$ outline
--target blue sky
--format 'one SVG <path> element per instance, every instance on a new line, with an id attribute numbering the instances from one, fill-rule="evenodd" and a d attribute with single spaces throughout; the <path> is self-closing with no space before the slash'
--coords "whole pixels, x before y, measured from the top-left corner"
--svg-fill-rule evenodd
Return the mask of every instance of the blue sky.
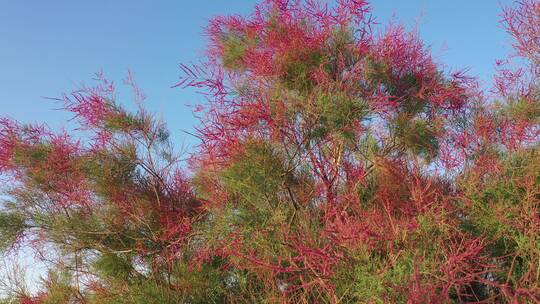
<path id="1" fill-rule="evenodd" d="M 0 0 L 0 116 L 8 116 L 25 122 L 44 121 L 54 128 L 60 128 L 70 116 L 65 112 L 54 110 L 60 106 L 42 97 L 56 97 L 75 88 L 82 82 L 90 83 L 93 73 L 102 70 L 108 78 L 120 84 L 129 69 L 133 72 L 139 85 L 148 96 L 147 105 L 153 111 L 163 116 L 170 128 L 175 141 L 193 143 L 181 130 L 191 131 L 196 123 L 185 103 L 196 103 L 203 100 L 193 93 L 169 88 L 176 82 L 179 75 L 178 64 L 195 61 L 202 56 L 206 42 L 203 29 L 208 20 L 217 14 L 248 13 L 256 1 L 250 0 L 149 1 L 105 0 L 84 1 L 62 0 L 34 0 L 16 1 Z M 438 0 L 373 0 L 372 5 L 374 15 L 383 27 L 394 14 L 398 20 L 410 26 L 419 25 L 420 32 L 426 43 L 432 46 L 435 58 L 452 70 L 471 67 L 470 73 L 488 83 L 492 74 L 494 60 L 505 56 L 509 49 L 509 40 L 499 24 L 500 5 L 509 5 L 511 0 Z M 125 98 L 129 103 L 129 95 L 120 95 Z"/>

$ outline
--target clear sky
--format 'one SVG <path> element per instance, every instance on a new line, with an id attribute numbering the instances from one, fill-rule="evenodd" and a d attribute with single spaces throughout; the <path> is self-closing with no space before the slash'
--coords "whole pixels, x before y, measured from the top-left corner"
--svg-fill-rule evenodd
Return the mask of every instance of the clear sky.
<path id="1" fill-rule="evenodd" d="M 108 78 L 120 83 L 129 68 L 133 72 L 138 83 L 148 96 L 147 104 L 150 109 L 162 115 L 167 122 L 176 141 L 182 142 L 187 137 L 180 130 L 191 131 L 196 122 L 185 104 L 200 101 L 200 97 L 192 93 L 170 88 L 179 76 L 178 64 L 194 61 L 201 57 L 206 43 L 203 28 L 209 19 L 217 14 L 248 13 L 256 2 L 252 0 L 199 0 L 195 1 L 175 0 L 154 1 L 146 0 L 96 0 L 92 1 L 56 0 L 0 0 L 0 116 L 8 116 L 25 122 L 44 121 L 54 128 L 59 128 L 69 118 L 68 114 L 54 109 L 60 106 L 42 97 L 56 97 L 75 88 L 82 82 L 90 83 L 93 73 L 102 70 Z M 432 46 L 435 58 L 451 69 L 471 68 L 470 72 L 488 83 L 492 75 L 494 60 L 505 56 L 509 49 L 508 38 L 499 25 L 500 6 L 510 4 L 512 0 L 373 0 L 372 4 L 374 15 L 383 27 L 394 14 L 398 20 L 410 26 L 419 25 L 420 32 L 426 43 Z M 186 141 L 192 144 L 193 138 Z"/>

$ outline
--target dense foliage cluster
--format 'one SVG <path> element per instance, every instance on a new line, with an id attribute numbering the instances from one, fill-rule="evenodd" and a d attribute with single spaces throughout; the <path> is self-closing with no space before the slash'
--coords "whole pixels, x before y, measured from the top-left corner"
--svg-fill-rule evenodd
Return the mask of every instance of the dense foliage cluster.
<path id="1" fill-rule="evenodd" d="M 8 119 L 0 120 L 0 172 L 7 189 L 0 210 L 0 249 L 8 254 L 30 246 L 49 269 L 39 293 L 31 294 L 13 285 L 9 298 L 24 304 L 69 303 L 536 303 L 540 300 L 540 77 L 540 2 L 525 0 L 503 11 L 503 24 L 514 39 L 515 54 L 499 63 L 493 92 L 482 92 L 475 80 L 461 72 L 443 71 L 416 33 L 394 24 L 381 29 L 372 20 L 368 3 L 363 0 L 339 0 L 331 7 L 314 0 L 264 0 L 249 17 L 216 17 L 208 26 L 210 41 L 206 58 L 200 65 L 182 65 L 181 88 L 195 87 L 204 93 L 208 101 L 197 107 L 199 147 L 190 154 L 187 165 L 174 150 L 165 125 L 143 109 L 143 96 L 129 77 L 139 110 L 127 112 L 116 99 L 115 86 L 100 76 L 96 87 L 85 87 L 60 99 L 79 125 L 79 132 L 55 132 L 41 125 L 27 125 Z"/>

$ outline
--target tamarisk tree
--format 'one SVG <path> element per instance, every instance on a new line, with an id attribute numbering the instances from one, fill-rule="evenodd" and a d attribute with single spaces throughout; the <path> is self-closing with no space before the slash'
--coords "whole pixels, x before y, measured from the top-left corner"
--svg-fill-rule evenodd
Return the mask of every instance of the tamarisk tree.
<path id="1" fill-rule="evenodd" d="M 142 107 L 143 96 L 129 77 L 138 111 L 130 112 L 122 108 L 116 97 L 114 85 L 99 76 L 96 87 L 85 87 L 60 99 L 78 122 L 82 132 L 55 132 L 39 125 L 28 125 L 4 118 L 0 125 L 0 171 L 7 184 L 6 199 L 0 209 L 0 249 L 9 253 L 29 245 L 50 268 L 39 293 L 14 292 L 9 296 L 22 303 L 494 303 L 534 303 L 540 301 L 540 159 L 538 149 L 540 114 L 538 87 L 540 48 L 540 3 L 527 0 L 503 11 L 503 23 L 514 40 L 515 55 L 498 64 L 493 93 L 483 94 L 475 79 L 462 72 L 450 72 L 434 61 L 418 34 L 395 24 L 380 29 L 371 17 L 369 4 L 362 0 L 339 0 L 331 6 L 317 1 L 264 0 L 247 16 L 215 17 L 208 25 L 209 47 L 201 64 L 180 66 L 183 73 L 177 87 L 202 90 L 207 100 L 196 108 L 198 148 L 191 152 L 186 163 L 174 150 L 165 125 Z"/>

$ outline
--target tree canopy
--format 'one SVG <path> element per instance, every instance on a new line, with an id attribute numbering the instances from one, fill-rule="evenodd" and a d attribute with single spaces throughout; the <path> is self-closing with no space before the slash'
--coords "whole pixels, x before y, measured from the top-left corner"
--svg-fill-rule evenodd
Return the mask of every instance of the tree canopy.
<path id="1" fill-rule="evenodd" d="M 540 1 L 524 0 L 502 11 L 503 25 L 513 39 L 514 54 L 498 62 L 492 90 L 486 90 L 464 72 L 449 71 L 433 59 L 429 49 L 415 32 L 394 24 L 382 27 L 374 23 L 367 0 L 338 0 L 333 6 L 314 0 L 262 0 L 249 16 L 217 16 L 207 26 L 209 41 L 206 55 L 199 64 L 181 66 L 180 88 L 197 88 L 207 99 L 196 108 L 198 147 L 185 156 L 177 152 L 165 124 L 144 108 L 143 95 L 131 78 L 126 79 L 139 110 L 128 112 L 117 100 L 114 84 L 99 74 L 94 86 L 83 87 L 59 99 L 78 125 L 77 130 L 57 132 L 39 124 L 28 124 L 5 118 L 0 120 L 0 175 L 5 185 L 5 200 L 0 203 L 0 251 L 9 254 L 28 247 L 48 266 L 48 273 L 35 295 L 13 285 L 6 303 L 36 304 L 73 303 L 536 303 L 540 302 L 540 38 Z"/>

